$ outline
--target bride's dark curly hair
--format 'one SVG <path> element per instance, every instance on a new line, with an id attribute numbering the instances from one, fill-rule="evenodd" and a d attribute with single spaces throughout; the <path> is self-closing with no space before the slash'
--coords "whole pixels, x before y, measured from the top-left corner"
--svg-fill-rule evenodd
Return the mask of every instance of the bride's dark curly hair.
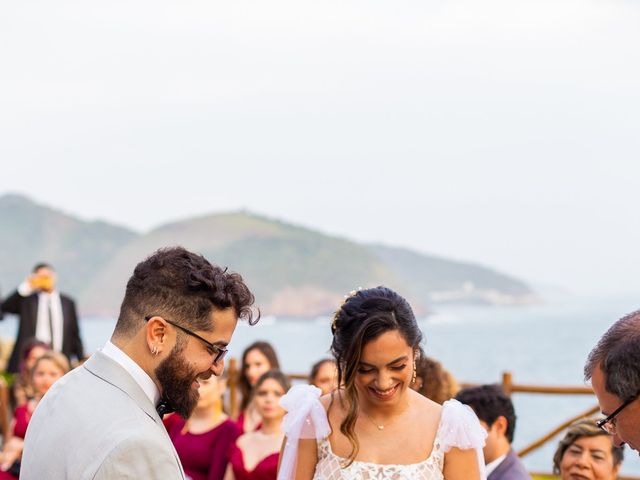
<path id="1" fill-rule="evenodd" d="M 333 338 L 331 350 L 336 359 L 338 374 L 338 384 L 343 386 L 344 395 L 339 396 L 341 404 L 349 409 L 339 429 L 348 439 L 352 447 L 347 466 L 353 462 L 359 451 L 359 443 L 354 431 L 359 411 L 359 397 L 354 383 L 364 345 L 388 331 L 397 331 L 414 350 L 418 356 L 421 352 L 420 347 L 423 337 L 409 303 L 401 296 L 389 288 L 379 287 L 357 291 L 348 298 L 335 314 L 332 326 Z"/>

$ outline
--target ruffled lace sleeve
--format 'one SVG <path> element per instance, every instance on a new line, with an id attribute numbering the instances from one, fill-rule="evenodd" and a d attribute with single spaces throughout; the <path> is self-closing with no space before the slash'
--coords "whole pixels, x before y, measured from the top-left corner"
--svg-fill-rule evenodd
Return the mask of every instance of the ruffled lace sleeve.
<path id="1" fill-rule="evenodd" d="M 454 399 L 444 402 L 442 410 L 440 425 L 438 434 L 442 448 L 445 453 L 449 451 L 453 448 L 457 448 L 462 450 L 475 449 L 477 456 L 480 469 L 480 476 L 481 480 L 486 480 L 484 458 L 482 450 L 487 433 L 481 426 L 477 417 L 471 408 Z"/>
<path id="2" fill-rule="evenodd" d="M 280 404 L 288 413 L 284 416 L 282 427 L 286 437 L 286 443 L 283 452 L 278 473 L 278 480 L 289 480 L 293 478 L 297 457 L 298 444 L 300 439 L 322 439 L 327 437 L 331 431 L 327 418 L 326 412 L 319 399 L 322 390 L 312 385 L 295 385 L 280 400 Z"/>

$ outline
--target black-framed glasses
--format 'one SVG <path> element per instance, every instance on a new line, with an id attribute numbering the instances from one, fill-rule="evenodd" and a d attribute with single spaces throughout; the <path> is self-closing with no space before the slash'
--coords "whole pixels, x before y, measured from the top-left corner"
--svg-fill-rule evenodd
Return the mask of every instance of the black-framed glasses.
<path id="1" fill-rule="evenodd" d="M 148 321 L 155 316 L 158 316 L 164 320 L 168 323 L 181 330 L 187 334 L 194 337 L 198 339 L 205 344 L 207 348 L 214 352 L 213 354 L 212 365 L 214 365 L 220 361 L 224 359 L 224 358 L 228 352 L 228 349 L 221 347 L 210 342 L 205 339 L 199 335 L 175 322 L 158 315 L 149 315 L 145 317 L 145 321 Z"/>
<path id="2" fill-rule="evenodd" d="M 616 427 L 615 418 L 625 408 L 636 400 L 637 400 L 640 395 L 639 393 L 624 403 L 613 412 L 605 418 L 596 422 L 597 426 L 606 432 L 611 435 L 615 435 L 616 431 Z"/>

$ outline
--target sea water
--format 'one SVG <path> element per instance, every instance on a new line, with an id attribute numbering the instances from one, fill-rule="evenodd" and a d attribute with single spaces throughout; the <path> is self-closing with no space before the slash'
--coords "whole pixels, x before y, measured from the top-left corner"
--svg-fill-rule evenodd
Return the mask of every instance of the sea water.
<path id="1" fill-rule="evenodd" d="M 569 297 L 538 305 L 511 307 L 437 307 L 431 316 L 418 320 L 425 336 L 424 348 L 427 354 L 437 359 L 462 383 L 499 383 L 504 370 L 513 373 L 513 383 L 562 386 L 584 386 L 582 368 L 587 355 L 598 339 L 614 321 L 630 311 L 640 308 L 640 298 L 588 298 Z M 264 318 L 253 327 L 240 322 L 230 346 L 230 356 L 238 358 L 246 346 L 257 340 L 270 341 L 277 350 L 283 370 L 289 373 L 307 373 L 314 361 L 327 356 L 331 341 L 330 318 L 324 317 L 308 320 Z M 541 395 L 515 393 L 513 398 L 518 418 L 514 442 L 515 450 L 524 447 L 566 420 L 596 404 L 595 397 L 587 395 Z M 116 320 L 101 318 L 82 318 L 81 327 L 87 353 L 95 351 L 107 342 Z M 525 465 L 532 471 L 551 471 L 552 458 L 557 442 L 557 438 L 524 458 Z M 637 453 L 628 449 L 621 474 L 640 475 L 640 460 Z M 8 315 L 4 322 L 0 322 L 0 336 L 13 339 L 17 326 L 15 319 Z"/>

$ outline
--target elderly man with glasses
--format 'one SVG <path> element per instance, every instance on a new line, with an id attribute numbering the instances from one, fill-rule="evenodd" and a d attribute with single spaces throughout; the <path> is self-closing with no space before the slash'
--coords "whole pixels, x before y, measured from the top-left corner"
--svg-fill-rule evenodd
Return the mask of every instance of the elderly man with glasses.
<path id="1" fill-rule="evenodd" d="M 223 374 L 225 354 L 239 317 L 253 323 L 253 296 L 239 275 L 213 265 L 201 256 L 178 247 L 160 250 L 137 265 L 127 285 L 119 316 L 111 339 L 83 365 L 56 383 L 40 403 L 31 420 L 25 441 L 21 475 L 24 480 L 49 478 L 62 479 L 185 479 L 182 467 L 161 420 L 163 414 L 173 410 L 186 419 L 198 402 L 199 380 Z"/>
<path id="2" fill-rule="evenodd" d="M 615 446 L 620 446 L 626 443 L 633 449 L 640 453 L 640 310 L 623 317 L 612 325 L 589 354 L 584 370 L 586 381 L 590 380 L 602 411 L 606 418 L 598 422 L 598 426 L 612 435 Z"/>

